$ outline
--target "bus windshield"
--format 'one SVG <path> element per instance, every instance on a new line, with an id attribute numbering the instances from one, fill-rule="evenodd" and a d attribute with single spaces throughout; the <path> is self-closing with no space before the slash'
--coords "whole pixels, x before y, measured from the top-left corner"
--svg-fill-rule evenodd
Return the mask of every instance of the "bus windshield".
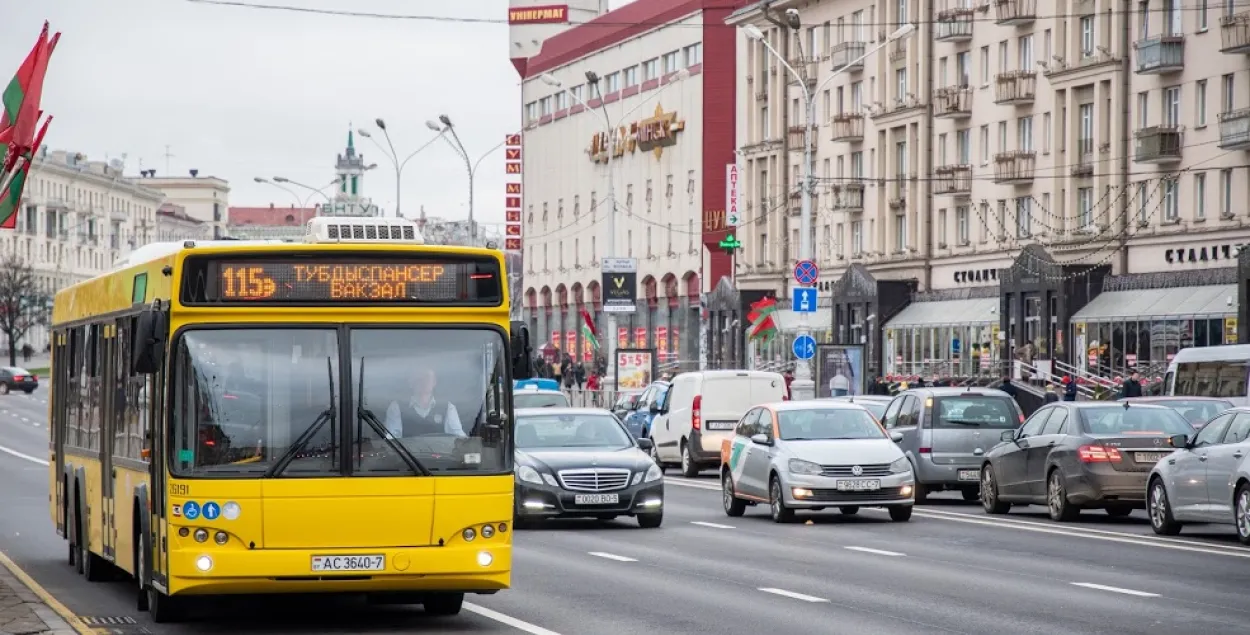
<path id="1" fill-rule="evenodd" d="M 490 329 L 355 328 L 343 333 L 331 328 L 232 328 L 187 331 L 176 341 L 173 364 L 173 438 L 170 446 L 172 471 L 178 475 L 241 478 L 332 476 L 350 474 L 374 476 L 507 473 L 511 468 L 511 453 L 507 451 L 506 400 L 511 391 L 504 374 L 505 353 L 502 334 Z M 340 369 L 341 352 L 346 348 L 352 365 Z"/>

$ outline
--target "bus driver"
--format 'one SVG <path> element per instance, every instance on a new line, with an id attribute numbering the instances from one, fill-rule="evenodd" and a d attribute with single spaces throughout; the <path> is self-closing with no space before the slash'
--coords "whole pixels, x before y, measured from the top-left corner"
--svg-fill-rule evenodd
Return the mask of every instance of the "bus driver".
<path id="1" fill-rule="evenodd" d="M 455 405 L 449 402 L 441 402 L 433 398 L 438 378 L 432 369 L 423 368 L 415 370 L 410 377 L 412 396 L 408 402 L 401 405 L 400 401 L 392 401 L 387 409 L 385 423 L 387 429 L 395 438 L 407 438 L 430 435 L 450 435 L 458 437 L 468 437 L 464 431 Z"/>

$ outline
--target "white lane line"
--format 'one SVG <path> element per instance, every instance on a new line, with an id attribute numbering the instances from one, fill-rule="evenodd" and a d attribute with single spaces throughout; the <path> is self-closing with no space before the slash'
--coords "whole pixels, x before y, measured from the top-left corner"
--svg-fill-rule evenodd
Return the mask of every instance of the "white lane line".
<path id="1" fill-rule="evenodd" d="M 844 549 L 859 552 L 894 557 L 902 557 L 906 555 L 905 553 L 877 549 L 855 546 L 845 546 Z"/>
<path id="2" fill-rule="evenodd" d="M 718 485 L 713 485 L 669 477 L 665 479 L 665 484 L 678 485 L 678 486 L 715 491 L 721 491 L 721 487 Z"/>
<path id="3" fill-rule="evenodd" d="M 0 446 L 0 452 L 35 463 L 45 466 L 49 465 L 48 461 L 2 446 Z"/>
<path id="4" fill-rule="evenodd" d="M 776 588 L 758 588 L 759 591 L 812 603 L 826 603 L 830 600 L 787 590 Z"/>
<path id="5" fill-rule="evenodd" d="M 734 526 L 716 523 L 699 521 L 690 521 L 690 524 L 705 527 L 716 529 L 736 529 L 736 527 Z"/>
<path id="6" fill-rule="evenodd" d="M 561 635 L 556 632 L 476 604 L 466 602 L 461 606 L 464 610 L 532 635 Z"/>
<path id="7" fill-rule="evenodd" d="M 1146 592 L 1123 588 L 1092 583 L 1072 582 L 1072 585 L 1085 588 L 1110 592 L 1140 597 L 1160 597 L 1160 594 Z"/>
<path id="8" fill-rule="evenodd" d="M 604 552 L 588 552 L 588 555 L 620 562 L 637 562 L 637 559 Z"/>

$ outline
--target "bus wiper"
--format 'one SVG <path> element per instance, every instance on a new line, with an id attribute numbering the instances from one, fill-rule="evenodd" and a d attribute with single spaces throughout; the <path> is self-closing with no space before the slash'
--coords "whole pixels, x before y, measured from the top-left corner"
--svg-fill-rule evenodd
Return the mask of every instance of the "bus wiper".
<path id="1" fill-rule="evenodd" d="M 337 419 L 337 404 L 335 400 L 336 391 L 331 357 L 327 356 L 327 367 L 329 382 L 330 405 L 318 415 L 308 427 L 279 459 L 265 474 L 264 478 L 273 478 L 281 473 L 294 461 L 296 457 L 308 444 L 311 440 L 328 422 L 332 428 Z"/>
<path id="2" fill-rule="evenodd" d="M 357 416 L 359 420 L 368 423 L 370 427 L 390 448 L 396 452 L 414 474 L 425 476 L 433 475 L 404 445 L 397 440 L 371 410 L 367 409 L 364 405 L 364 394 L 363 389 L 365 372 L 365 359 L 362 355 L 361 361 L 360 374 L 357 393 L 358 397 Z M 358 431 L 358 438 L 363 436 Z"/>

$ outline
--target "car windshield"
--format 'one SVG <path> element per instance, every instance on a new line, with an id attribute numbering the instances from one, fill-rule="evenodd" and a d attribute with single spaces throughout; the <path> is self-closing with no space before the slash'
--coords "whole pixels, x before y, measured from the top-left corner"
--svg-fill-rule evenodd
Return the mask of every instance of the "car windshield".
<path id="1" fill-rule="evenodd" d="M 1224 411 L 1235 406 L 1230 402 L 1209 400 L 1165 400 L 1156 403 L 1174 409 L 1193 424 L 1202 424 Z"/>
<path id="2" fill-rule="evenodd" d="M 884 413 L 888 404 L 880 402 L 858 401 L 854 401 L 855 404 L 864 408 L 870 412 L 877 420 L 881 420 L 884 416 Z"/>
<path id="3" fill-rule="evenodd" d="M 518 418 L 516 428 L 516 445 L 518 449 L 567 448 L 624 448 L 633 446 L 632 438 L 615 417 L 607 413 L 595 414 L 529 415 Z"/>
<path id="4" fill-rule="evenodd" d="M 354 329 L 342 335 L 337 329 L 239 329 L 193 330 L 180 336 L 174 347 L 171 467 L 179 475 L 246 477 L 331 476 L 347 473 L 378 475 L 505 473 L 512 468 L 504 426 L 505 396 L 512 392 L 505 382 L 503 338 L 496 331 L 435 329 Z M 350 347 L 351 368 L 340 369 L 340 352 Z"/>
<path id="5" fill-rule="evenodd" d="M 933 413 L 930 427 L 942 429 L 1010 429 L 1016 427 L 1022 419 L 1012 400 L 1008 397 L 1003 397 L 975 395 L 934 398 Z"/>
<path id="6" fill-rule="evenodd" d="M 1103 436 L 1130 436 L 1141 435 L 1146 436 L 1187 434 L 1193 434 L 1194 429 L 1181 415 L 1171 408 L 1157 407 L 1141 407 L 1107 406 L 1080 409 L 1084 431 L 1088 434 Z"/>
<path id="7" fill-rule="evenodd" d="M 514 393 L 513 398 L 515 409 L 528 408 L 555 407 L 568 407 L 570 404 L 567 396 L 562 393 L 540 392 L 532 392 L 520 391 Z"/>
<path id="8" fill-rule="evenodd" d="M 884 439 L 884 431 L 869 413 L 859 408 L 848 407 L 835 409 L 783 410 L 779 413 L 778 422 L 781 439 L 789 441 L 815 440 Z"/>
<path id="9" fill-rule="evenodd" d="M 27 370 L 23 368 L 17 367 L 5 367 L 4 371 L 12 375 L 30 375 L 31 373 Z"/>

